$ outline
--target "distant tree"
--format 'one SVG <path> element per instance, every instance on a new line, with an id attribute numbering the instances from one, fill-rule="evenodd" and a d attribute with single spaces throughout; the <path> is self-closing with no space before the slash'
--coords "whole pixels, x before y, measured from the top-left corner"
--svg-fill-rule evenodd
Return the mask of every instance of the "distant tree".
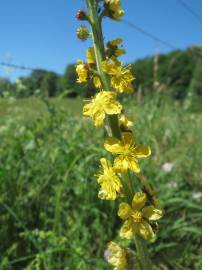
<path id="1" fill-rule="evenodd" d="M 81 90 L 82 86 L 77 84 L 76 82 L 77 78 L 75 67 L 75 64 L 69 64 L 66 69 L 64 74 L 61 79 L 61 86 L 62 90 L 66 96 L 73 97 L 77 96 L 79 94 L 79 90 Z"/>
<path id="2" fill-rule="evenodd" d="M 53 72 L 48 71 L 44 70 L 34 70 L 28 77 L 20 78 L 22 83 L 26 88 L 26 91 L 25 96 L 35 95 L 35 92 L 40 93 L 39 95 L 44 96 L 49 96 L 51 97 L 56 96 L 59 90 L 59 83 L 58 85 L 59 79 L 59 75 Z"/>
<path id="3" fill-rule="evenodd" d="M 172 93 L 171 93 L 174 98 L 180 99 L 184 99 L 187 95 L 188 92 L 195 64 L 193 60 L 193 55 L 190 49 L 186 51 L 179 51 L 174 53 L 176 54 L 169 55 L 167 56 L 169 60 L 168 62 L 167 79 L 167 84 L 168 88 L 172 89 Z"/>
<path id="4" fill-rule="evenodd" d="M 44 76 L 42 80 L 40 85 L 40 89 L 44 95 L 47 95 L 49 97 L 53 97 L 57 95 L 59 91 L 59 77 L 56 73 L 52 72 L 47 72 Z"/>
<path id="5" fill-rule="evenodd" d="M 74 88 L 77 78 L 76 70 L 75 68 L 75 64 L 71 64 L 69 65 L 68 65 L 65 71 L 64 75 L 62 79 L 62 84 L 65 89 L 69 89 Z"/>
<path id="6" fill-rule="evenodd" d="M 26 90 L 25 97 L 28 96 L 34 95 L 36 90 L 39 90 L 40 88 L 44 77 L 47 72 L 48 71 L 42 70 L 34 70 L 29 76 L 20 78 L 21 81 L 24 86 L 25 84 Z"/>
<path id="7" fill-rule="evenodd" d="M 132 72 L 136 79 L 134 81 L 134 88 L 137 89 L 140 85 L 142 89 L 142 93 L 145 94 L 151 91 L 153 86 L 153 58 L 149 57 L 148 57 L 141 60 L 137 60 L 136 62 L 132 64 Z"/>
<path id="8" fill-rule="evenodd" d="M 195 96 L 199 95 L 202 96 L 202 58 L 198 59 L 196 66 L 194 70 L 193 77 L 192 77 L 190 89 L 194 95 Z"/>
<path id="9" fill-rule="evenodd" d="M 42 82 L 44 78 L 47 73 L 47 71 L 45 70 L 34 70 L 29 77 L 30 77 L 30 80 L 31 86 L 33 90 L 38 89 L 41 87 Z"/>
<path id="10" fill-rule="evenodd" d="M 14 86 L 9 79 L 5 78 L 0 78 L 0 96 L 3 96 L 5 93 L 9 94 L 13 94 L 14 90 Z"/>

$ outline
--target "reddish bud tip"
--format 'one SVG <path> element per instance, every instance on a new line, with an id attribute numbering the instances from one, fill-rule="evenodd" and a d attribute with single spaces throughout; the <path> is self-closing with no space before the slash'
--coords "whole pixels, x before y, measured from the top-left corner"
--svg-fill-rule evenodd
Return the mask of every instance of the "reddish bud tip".
<path id="1" fill-rule="evenodd" d="M 76 18 L 79 20 L 86 20 L 87 17 L 85 11 L 81 10 L 79 10 L 76 15 Z"/>

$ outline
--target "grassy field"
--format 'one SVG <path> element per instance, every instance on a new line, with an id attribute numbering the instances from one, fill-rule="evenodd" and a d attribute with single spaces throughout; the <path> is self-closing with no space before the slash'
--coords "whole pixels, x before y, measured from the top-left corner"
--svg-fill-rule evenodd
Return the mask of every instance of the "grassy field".
<path id="1" fill-rule="evenodd" d="M 104 136 L 102 131 L 93 127 L 91 121 L 80 116 L 82 100 L 53 100 L 44 102 L 35 98 L 16 100 L 10 99 L 0 100 L 0 209 L 1 213 L 0 218 L 0 270 L 72 270 L 111 269 L 104 260 L 103 254 L 107 241 L 114 240 L 125 242 L 117 238 L 117 232 L 120 227 L 121 223 L 116 214 L 117 210 L 117 203 L 101 201 L 97 197 L 98 188 L 95 176 L 99 165 L 99 158 L 108 155 L 102 148 Z M 156 242 L 148 245 L 154 265 L 154 270 L 202 270 L 202 233 L 201 229 L 202 223 L 202 114 L 198 111 L 184 109 L 183 105 L 157 98 L 152 98 L 138 104 L 134 101 L 127 102 L 127 110 L 129 114 L 135 121 L 134 131 L 139 142 L 150 145 L 152 149 L 152 156 L 141 163 L 143 173 L 155 186 L 165 209 L 165 216 L 160 223 L 158 238 Z M 162 166 L 166 163 L 172 163 L 172 169 L 166 171 Z M 129 245 L 134 249 L 134 244 L 132 240 Z"/>
<path id="2" fill-rule="evenodd" d="M 10 97 L 11 98 L 3 99 L 0 98 L 0 124 L 4 124 L 7 120 L 12 119 L 16 119 L 17 116 L 18 121 L 24 124 L 27 123 L 32 122 L 41 117 L 45 117 L 49 116 L 48 108 L 47 106 L 47 102 L 49 102 L 52 106 L 61 108 L 60 109 L 60 110 L 64 110 L 68 112 L 71 112 L 76 115 L 81 115 L 82 109 L 82 103 L 83 103 L 82 99 L 67 99 L 53 98 L 50 100 L 46 100 L 44 101 L 34 97 L 17 99 Z"/>

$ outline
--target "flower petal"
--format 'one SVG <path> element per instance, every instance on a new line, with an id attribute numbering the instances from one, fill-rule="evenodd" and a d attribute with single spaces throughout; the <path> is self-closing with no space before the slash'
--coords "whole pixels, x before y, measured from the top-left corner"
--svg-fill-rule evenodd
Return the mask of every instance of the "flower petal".
<path id="1" fill-rule="evenodd" d="M 119 120 L 120 126 L 124 128 L 124 129 L 128 129 L 132 127 L 134 124 L 131 119 L 127 117 L 123 114 L 119 116 Z"/>
<path id="2" fill-rule="evenodd" d="M 110 45 L 113 46 L 118 46 L 119 45 L 124 41 L 120 38 L 116 38 L 115 40 L 109 41 Z"/>
<path id="3" fill-rule="evenodd" d="M 83 115 L 86 116 L 91 116 L 92 112 L 92 103 L 84 105 L 83 110 Z"/>
<path id="4" fill-rule="evenodd" d="M 125 221 L 120 230 L 120 236 L 121 238 L 132 239 L 134 235 L 133 224 L 132 220 L 130 219 L 129 219 Z"/>
<path id="5" fill-rule="evenodd" d="M 122 185 L 120 180 L 116 175 L 104 174 L 102 175 L 100 175 L 98 179 L 98 183 L 100 184 L 100 190 L 98 196 L 100 198 L 106 200 L 115 200 L 120 193 L 120 192 Z"/>
<path id="6" fill-rule="evenodd" d="M 106 150 L 114 154 L 118 154 L 122 152 L 123 151 L 123 147 L 121 145 L 120 141 L 117 139 L 113 137 L 109 137 L 111 138 L 108 138 L 105 142 L 104 146 Z"/>
<path id="7" fill-rule="evenodd" d="M 115 55 L 117 57 L 118 57 L 124 54 L 126 54 L 126 51 L 123 49 L 118 48 L 117 50 L 116 48 Z"/>
<path id="8" fill-rule="evenodd" d="M 141 192 L 138 192 L 134 195 L 132 203 L 132 207 L 133 209 L 138 211 L 142 209 L 144 206 L 146 202 L 146 200 L 147 198 L 145 193 Z"/>
<path id="9" fill-rule="evenodd" d="M 151 221 L 155 221 L 161 218 L 163 214 L 162 211 L 162 210 L 154 208 L 153 206 L 147 206 L 142 209 L 143 216 L 147 219 Z"/>
<path id="10" fill-rule="evenodd" d="M 119 114 L 120 113 L 122 109 L 122 105 L 117 101 L 116 100 L 112 100 L 108 102 L 107 102 L 104 104 L 103 104 L 105 112 L 110 115 L 117 114 Z"/>
<path id="11" fill-rule="evenodd" d="M 109 63 L 109 62 L 105 60 L 106 61 L 103 61 L 101 65 L 102 69 L 105 73 L 109 74 L 111 69 L 113 66 L 113 65 Z"/>
<path id="12" fill-rule="evenodd" d="M 112 165 L 109 163 L 111 162 L 106 159 L 107 158 L 102 158 L 101 157 L 100 162 L 103 168 L 103 170 L 107 170 L 110 165 Z"/>
<path id="13" fill-rule="evenodd" d="M 140 236 L 146 240 L 153 240 L 155 238 L 155 234 L 152 229 L 152 228 L 149 223 L 143 220 L 141 223 L 137 223 L 137 228 L 138 232 L 137 232 Z"/>
<path id="14" fill-rule="evenodd" d="M 114 163 L 114 167 L 115 171 L 120 173 L 123 174 L 127 171 L 128 167 L 128 163 L 127 158 L 123 157 L 125 156 L 120 155 L 119 156 L 115 158 Z"/>
<path id="15" fill-rule="evenodd" d="M 124 145 L 133 145 L 134 143 L 134 138 L 132 132 L 124 132 L 122 136 L 123 138 Z"/>
<path id="16" fill-rule="evenodd" d="M 94 76 L 93 79 L 93 84 L 94 84 L 96 88 L 101 88 L 102 84 L 100 78 L 98 76 Z"/>
<path id="17" fill-rule="evenodd" d="M 100 110 L 97 110 L 92 116 L 93 121 L 95 126 L 98 127 L 102 127 L 104 122 L 105 116 L 105 115 L 104 111 Z"/>
<path id="18" fill-rule="evenodd" d="M 137 160 L 136 160 L 132 157 L 127 157 L 126 160 L 127 158 L 128 168 L 129 168 L 135 173 L 140 173 L 140 168 L 138 163 Z"/>
<path id="19" fill-rule="evenodd" d="M 90 64 L 95 64 L 96 60 L 95 59 L 95 55 L 94 48 L 93 47 L 89 47 L 86 52 L 87 63 Z"/>
<path id="20" fill-rule="evenodd" d="M 117 94 L 116 93 L 111 91 L 106 91 L 108 92 L 104 91 L 106 92 L 105 99 L 105 101 L 103 105 L 104 109 L 106 113 L 111 115 L 115 114 L 119 114 L 121 112 L 122 108 L 122 106 L 116 99 Z"/>
<path id="21" fill-rule="evenodd" d="M 124 220 L 124 219 L 128 219 L 132 213 L 132 210 L 129 204 L 125 203 L 121 203 L 119 206 L 118 215 L 120 218 Z"/>
<path id="22" fill-rule="evenodd" d="M 146 146 L 138 146 L 136 147 L 135 148 L 135 154 L 137 158 L 144 158 L 149 156 L 150 154 L 151 156 L 151 151 L 150 147 Z"/>

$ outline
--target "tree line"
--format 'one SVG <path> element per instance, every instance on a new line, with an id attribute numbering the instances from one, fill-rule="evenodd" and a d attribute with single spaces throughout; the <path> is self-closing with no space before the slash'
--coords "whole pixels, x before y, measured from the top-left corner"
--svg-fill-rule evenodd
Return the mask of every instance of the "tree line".
<path id="1" fill-rule="evenodd" d="M 185 99 L 189 92 L 196 96 L 202 96 L 202 49 L 190 48 L 185 50 L 176 50 L 166 54 L 157 54 L 151 57 L 144 58 L 131 63 L 133 76 L 135 76 L 134 87 L 137 91 L 141 91 L 142 95 L 158 91 L 160 92 L 165 91 L 176 99 Z M 29 76 L 19 78 L 16 82 L 12 82 L 8 79 L 4 78 L 0 78 L 0 96 L 4 96 L 7 93 L 18 98 L 33 96 L 46 97 L 53 97 L 60 96 L 73 98 L 78 96 L 89 97 L 96 91 L 91 81 L 85 84 L 78 84 L 75 68 L 75 64 L 69 64 L 65 70 L 64 75 L 60 75 L 54 72 L 40 69 L 32 71 Z"/>

